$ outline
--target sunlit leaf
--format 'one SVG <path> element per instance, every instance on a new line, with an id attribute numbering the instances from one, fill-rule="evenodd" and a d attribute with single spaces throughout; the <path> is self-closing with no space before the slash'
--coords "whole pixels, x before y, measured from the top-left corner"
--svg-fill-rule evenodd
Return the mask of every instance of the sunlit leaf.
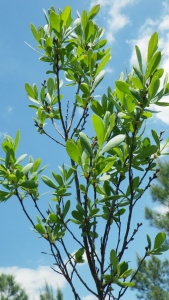
<path id="1" fill-rule="evenodd" d="M 101 153 L 102 154 L 105 152 L 107 152 L 113 148 L 114 147 L 118 145 L 122 142 L 123 142 L 126 136 L 122 134 L 120 134 L 116 136 L 111 139 L 105 146 L 102 150 Z"/>
<path id="2" fill-rule="evenodd" d="M 104 126 L 102 120 L 96 115 L 92 115 L 92 123 L 97 137 L 99 146 L 101 148 L 104 142 L 105 132 Z"/>

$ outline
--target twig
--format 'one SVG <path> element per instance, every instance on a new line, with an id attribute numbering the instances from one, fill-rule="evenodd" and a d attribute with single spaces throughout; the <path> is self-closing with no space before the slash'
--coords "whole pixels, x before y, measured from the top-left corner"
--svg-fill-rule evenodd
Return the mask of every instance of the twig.
<path id="1" fill-rule="evenodd" d="M 52 123 L 55 129 L 61 136 L 64 140 L 65 140 L 65 139 L 64 135 L 60 132 L 55 123 L 53 119 L 52 118 Z"/>

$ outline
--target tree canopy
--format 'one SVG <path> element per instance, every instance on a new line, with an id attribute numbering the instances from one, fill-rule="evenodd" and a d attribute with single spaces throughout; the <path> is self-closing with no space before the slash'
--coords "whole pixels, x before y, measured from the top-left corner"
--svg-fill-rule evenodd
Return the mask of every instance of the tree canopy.
<path id="1" fill-rule="evenodd" d="M 25 291 L 16 281 L 13 275 L 0 274 L 0 299 L 3 300 L 28 300 L 28 296 Z"/>
<path id="2" fill-rule="evenodd" d="M 55 266 L 54 270 L 65 277 L 71 288 L 75 300 L 82 299 L 80 284 L 84 286 L 86 290 L 100 300 L 107 299 L 119 299 L 123 297 L 127 289 L 134 286 L 133 280 L 137 271 L 133 275 L 132 268 L 132 263 L 126 259 L 126 252 L 133 247 L 137 252 L 137 243 L 133 243 L 142 223 L 133 223 L 133 213 L 138 203 L 159 173 L 156 159 L 164 153 L 164 147 L 160 145 L 161 136 L 152 128 L 151 137 L 145 133 L 146 120 L 153 117 L 154 112 L 150 109 L 150 105 L 167 106 L 168 102 L 161 101 L 163 97 L 169 95 L 169 84 L 166 76 L 162 79 L 164 71 L 161 65 L 162 54 L 158 47 L 158 33 L 154 32 L 150 38 L 147 47 L 147 57 L 145 63 L 138 45 L 135 46 L 137 65 L 133 66 L 131 72 L 121 73 L 113 86 L 108 88 L 98 99 L 96 92 L 105 75 L 105 67 L 111 57 L 110 48 L 106 47 L 107 41 L 103 37 L 104 30 L 96 23 L 95 16 L 99 13 L 100 6 L 96 5 L 88 13 L 85 9 L 81 15 L 77 12 L 77 18 L 73 21 L 70 6 L 66 6 L 63 10 L 56 11 L 52 5 L 48 12 L 44 11 L 45 19 L 45 25 L 35 28 L 34 24 L 30 25 L 32 33 L 41 52 L 40 60 L 48 65 L 46 73 L 47 78 L 42 83 L 40 88 L 35 84 L 25 83 L 25 89 L 28 97 L 31 102 L 29 106 L 35 114 L 33 120 L 39 134 L 46 136 L 54 142 L 54 147 L 61 147 L 67 158 L 58 169 L 51 172 L 51 176 L 40 175 L 46 167 L 40 167 L 42 159 L 29 156 L 28 163 L 22 164 L 27 155 L 16 156 L 20 138 L 19 130 L 14 139 L 6 134 L 2 145 L 4 156 L 0 165 L 0 183 L 2 187 L 0 191 L 0 201 L 5 202 L 15 195 L 19 202 L 34 231 L 49 244 L 50 253 L 53 257 Z M 144 254 L 142 261 L 148 256 L 160 254 L 169 249 L 169 245 L 165 244 L 166 236 L 165 232 L 159 232 L 152 243 L 152 238 L 147 233 L 147 242 L 143 246 Z M 51 197 L 46 196 L 50 202 L 45 214 L 41 208 L 39 190 L 40 176 L 44 184 L 51 189 Z M 26 197 L 31 201 L 38 216 L 34 222 L 34 212 L 27 210 L 25 203 Z M 89 277 L 84 279 L 83 268 L 78 267 L 85 263 L 87 265 Z M 72 239 L 76 252 L 71 252 L 68 236 Z M 53 127 L 53 134 L 48 128 L 47 123 L 51 123 Z M 69 95 L 64 94 L 65 88 L 69 88 Z M 80 285 L 75 283 L 74 278 L 79 281 Z M 76 109 L 80 107 L 80 115 Z"/>

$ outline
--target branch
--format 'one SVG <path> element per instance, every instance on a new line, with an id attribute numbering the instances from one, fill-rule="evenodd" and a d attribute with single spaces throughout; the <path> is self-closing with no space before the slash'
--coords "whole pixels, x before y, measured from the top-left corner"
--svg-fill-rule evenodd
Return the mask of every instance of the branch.
<path id="1" fill-rule="evenodd" d="M 55 139 L 47 133 L 46 133 L 44 129 L 43 128 L 43 133 L 49 137 L 51 139 L 62 146 L 65 147 L 65 145 Z"/>
<path id="2" fill-rule="evenodd" d="M 58 46 L 58 40 L 56 39 L 54 39 L 55 45 L 56 43 L 55 56 L 55 71 L 57 83 L 57 91 L 58 103 L 60 116 L 63 130 L 64 130 L 65 138 L 66 141 L 67 139 L 67 132 L 64 122 L 62 112 L 61 101 L 60 96 L 60 92 L 59 83 L 60 85 L 59 78 L 59 63 Z"/>
<path id="3" fill-rule="evenodd" d="M 67 132 L 68 134 L 70 130 L 72 125 L 76 110 L 77 106 L 76 107 L 77 100 L 75 100 L 74 106 L 70 120 L 69 124 L 67 128 Z M 81 81 L 81 77 L 79 77 L 79 79 L 76 95 L 80 94 L 79 93 Z"/>
<path id="4" fill-rule="evenodd" d="M 73 266 L 71 259 L 69 261 L 72 267 L 73 269 L 74 267 L 74 270 L 79 279 L 89 292 L 90 292 L 97 297 L 98 296 L 94 291 L 90 289 L 83 279 L 82 279 L 77 270 L 76 267 Z M 69 254 L 67 250 L 63 241 L 62 239 L 62 245 L 65 251 L 65 253 L 66 253 L 68 258 L 69 258 Z"/>
<path id="5" fill-rule="evenodd" d="M 65 141 L 65 138 L 63 134 L 59 131 L 55 123 L 54 124 L 54 120 L 52 118 L 52 123 L 55 129 L 61 136 Z"/>
<path id="6" fill-rule="evenodd" d="M 33 227 L 35 228 L 35 224 L 34 223 L 28 214 L 23 204 L 23 201 L 20 197 L 17 189 L 15 189 L 15 193 L 19 201 L 26 216 L 29 220 Z"/>

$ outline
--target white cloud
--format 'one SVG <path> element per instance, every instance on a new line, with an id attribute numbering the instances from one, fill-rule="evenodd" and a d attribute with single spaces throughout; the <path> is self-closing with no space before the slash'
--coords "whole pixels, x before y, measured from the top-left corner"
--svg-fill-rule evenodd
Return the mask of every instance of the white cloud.
<path id="1" fill-rule="evenodd" d="M 16 267 L 18 266 L 12 266 L 14 267 L 9 267 L 5 268 L 1 267 L 0 269 L 0 273 L 10 274 L 14 275 L 17 282 L 22 285 L 22 286 L 26 291 L 26 292 L 29 296 L 30 299 L 35 299 L 33 300 L 39 299 L 39 294 L 43 287 L 46 281 L 51 285 L 54 290 L 58 289 L 57 288 L 57 287 L 62 289 L 65 287 L 66 283 L 66 279 L 62 276 L 55 272 L 48 266 L 40 266 L 36 269 L 22 268 Z"/>
<path id="2" fill-rule="evenodd" d="M 113 68 L 106 67 L 105 69 L 106 73 L 113 73 L 114 69 L 113 71 Z"/>
<path id="3" fill-rule="evenodd" d="M 88 295 L 84 297 L 82 297 L 82 300 L 96 300 L 97 298 L 93 295 Z"/>
<path id="4" fill-rule="evenodd" d="M 168 209 L 167 207 L 163 205 L 159 205 L 159 206 L 154 207 L 154 210 L 159 213 L 163 215 L 164 215 L 169 211 L 169 207 Z"/>
<path id="5" fill-rule="evenodd" d="M 113 0 L 115 1 L 109 0 L 97 0 L 91 2 L 91 6 L 98 4 L 100 4 L 103 9 L 103 13 L 104 11 L 106 16 L 105 18 L 106 24 L 107 22 L 106 34 L 106 38 L 107 38 L 109 42 L 113 42 L 115 38 L 114 37 L 117 32 L 123 28 L 128 24 L 131 22 L 129 16 L 123 13 L 122 12 L 123 9 L 127 7 L 126 6 L 132 5 L 132 4 L 137 1 L 131 0 Z"/>

